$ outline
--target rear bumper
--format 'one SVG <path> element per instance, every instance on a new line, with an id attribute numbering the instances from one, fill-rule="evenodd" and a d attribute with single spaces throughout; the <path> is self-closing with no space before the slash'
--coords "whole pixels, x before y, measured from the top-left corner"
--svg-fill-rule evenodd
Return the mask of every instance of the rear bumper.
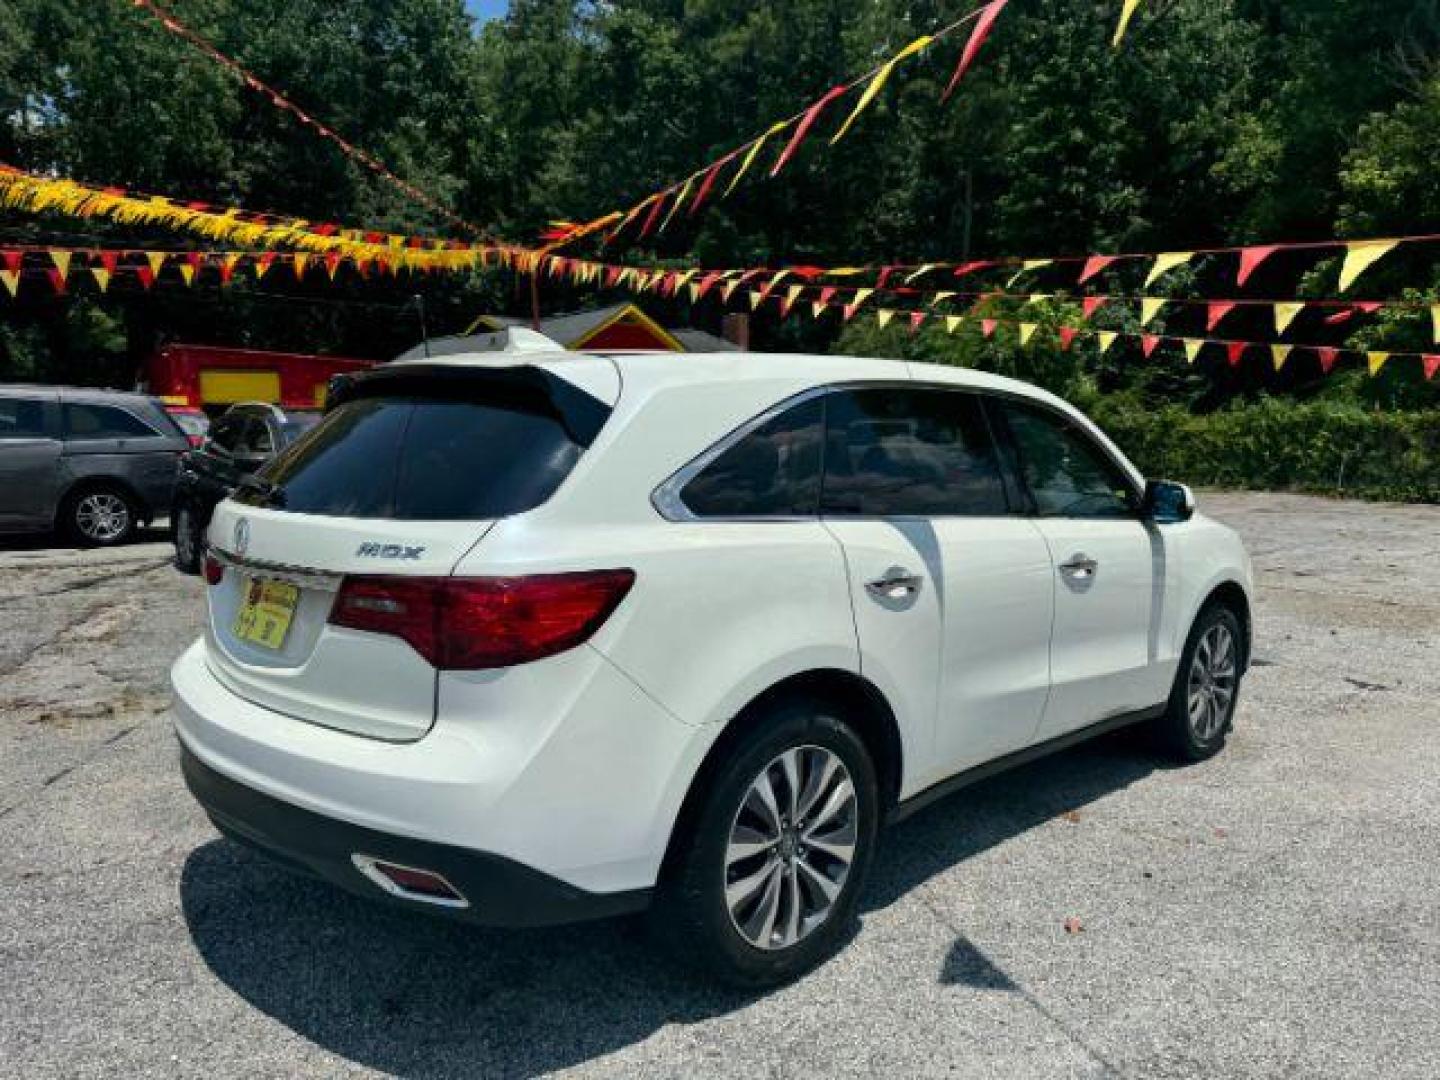
<path id="1" fill-rule="evenodd" d="M 304 871 L 363 897 L 490 926 L 529 927 L 555 925 L 639 911 L 649 905 L 651 889 L 614 893 L 591 893 L 509 859 L 493 854 L 386 833 L 328 817 L 279 800 L 228 778 L 203 763 L 181 743 L 182 770 L 189 790 L 223 834 L 293 869 Z M 357 869 L 352 858 L 357 854 L 427 870 L 443 876 L 468 902 L 463 908 L 441 906 L 388 893 Z"/>

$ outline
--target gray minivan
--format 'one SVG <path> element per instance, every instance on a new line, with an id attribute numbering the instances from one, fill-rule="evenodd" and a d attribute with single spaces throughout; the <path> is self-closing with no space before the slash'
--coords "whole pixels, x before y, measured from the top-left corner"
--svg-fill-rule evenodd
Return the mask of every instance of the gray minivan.
<path id="1" fill-rule="evenodd" d="M 187 439 L 157 400 L 138 393 L 61 387 L 0 385 L 0 532 L 61 531 L 83 546 L 117 545 L 130 537 L 139 525 L 169 513 L 181 454 L 188 449 Z"/>

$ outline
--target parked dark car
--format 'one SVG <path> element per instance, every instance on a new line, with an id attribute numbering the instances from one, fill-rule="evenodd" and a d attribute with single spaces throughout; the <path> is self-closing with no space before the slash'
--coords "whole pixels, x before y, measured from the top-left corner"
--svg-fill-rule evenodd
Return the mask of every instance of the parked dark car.
<path id="1" fill-rule="evenodd" d="M 202 445 L 182 457 L 171 522 L 178 569 L 197 574 L 203 554 L 205 533 L 215 506 L 271 458 L 317 424 L 322 414 L 317 410 L 284 409 L 267 403 L 248 403 L 234 405 L 212 424 Z"/>
<path id="2" fill-rule="evenodd" d="M 129 540 L 138 526 L 169 513 L 180 455 L 188 448 L 187 439 L 157 400 L 137 393 L 64 387 L 0 385 L 0 532 L 41 532 L 55 529 L 82 546 L 111 546 Z"/>

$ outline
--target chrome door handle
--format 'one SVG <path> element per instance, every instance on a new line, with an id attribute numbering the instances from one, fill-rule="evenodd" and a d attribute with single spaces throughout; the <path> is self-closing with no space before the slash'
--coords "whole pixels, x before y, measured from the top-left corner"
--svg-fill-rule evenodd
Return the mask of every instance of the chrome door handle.
<path id="1" fill-rule="evenodd" d="M 892 567 L 879 578 L 867 582 L 865 588 L 876 598 L 896 599 L 918 593 L 924 578 L 920 575 L 910 573 L 901 567 Z"/>
<path id="2" fill-rule="evenodd" d="M 1059 570 L 1074 579 L 1083 580 L 1093 577 L 1098 567 L 1097 561 L 1083 554 L 1076 554 L 1067 561 L 1059 566 Z"/>

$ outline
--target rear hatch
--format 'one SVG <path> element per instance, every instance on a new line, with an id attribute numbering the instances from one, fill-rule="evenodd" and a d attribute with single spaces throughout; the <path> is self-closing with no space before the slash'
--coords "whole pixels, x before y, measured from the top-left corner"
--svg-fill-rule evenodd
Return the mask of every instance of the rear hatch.
<path id="1" fill-rule="evenodd" d="M 382 587 L 364 603 L 383 604 L 386 581 L 446 578 L 500 517 L 524 512 L 544 503 L 563 482 L 603 426 L 619 390 L 613 364 L 600 358 L 576 357 L 554 362 L 564 377 L 540 366 L 393 365 L 358 377 L 341 389 L 325 419 L 216 509 L 209 534 L 211 557 L 207 564 L 211 668 L 231 690 L 250 701 L 307 722 L 392 741 L 417 740 L 433 725 L 438 670 L 403 637 L 335 625 L 331 615 L 341 588 Z"/>

